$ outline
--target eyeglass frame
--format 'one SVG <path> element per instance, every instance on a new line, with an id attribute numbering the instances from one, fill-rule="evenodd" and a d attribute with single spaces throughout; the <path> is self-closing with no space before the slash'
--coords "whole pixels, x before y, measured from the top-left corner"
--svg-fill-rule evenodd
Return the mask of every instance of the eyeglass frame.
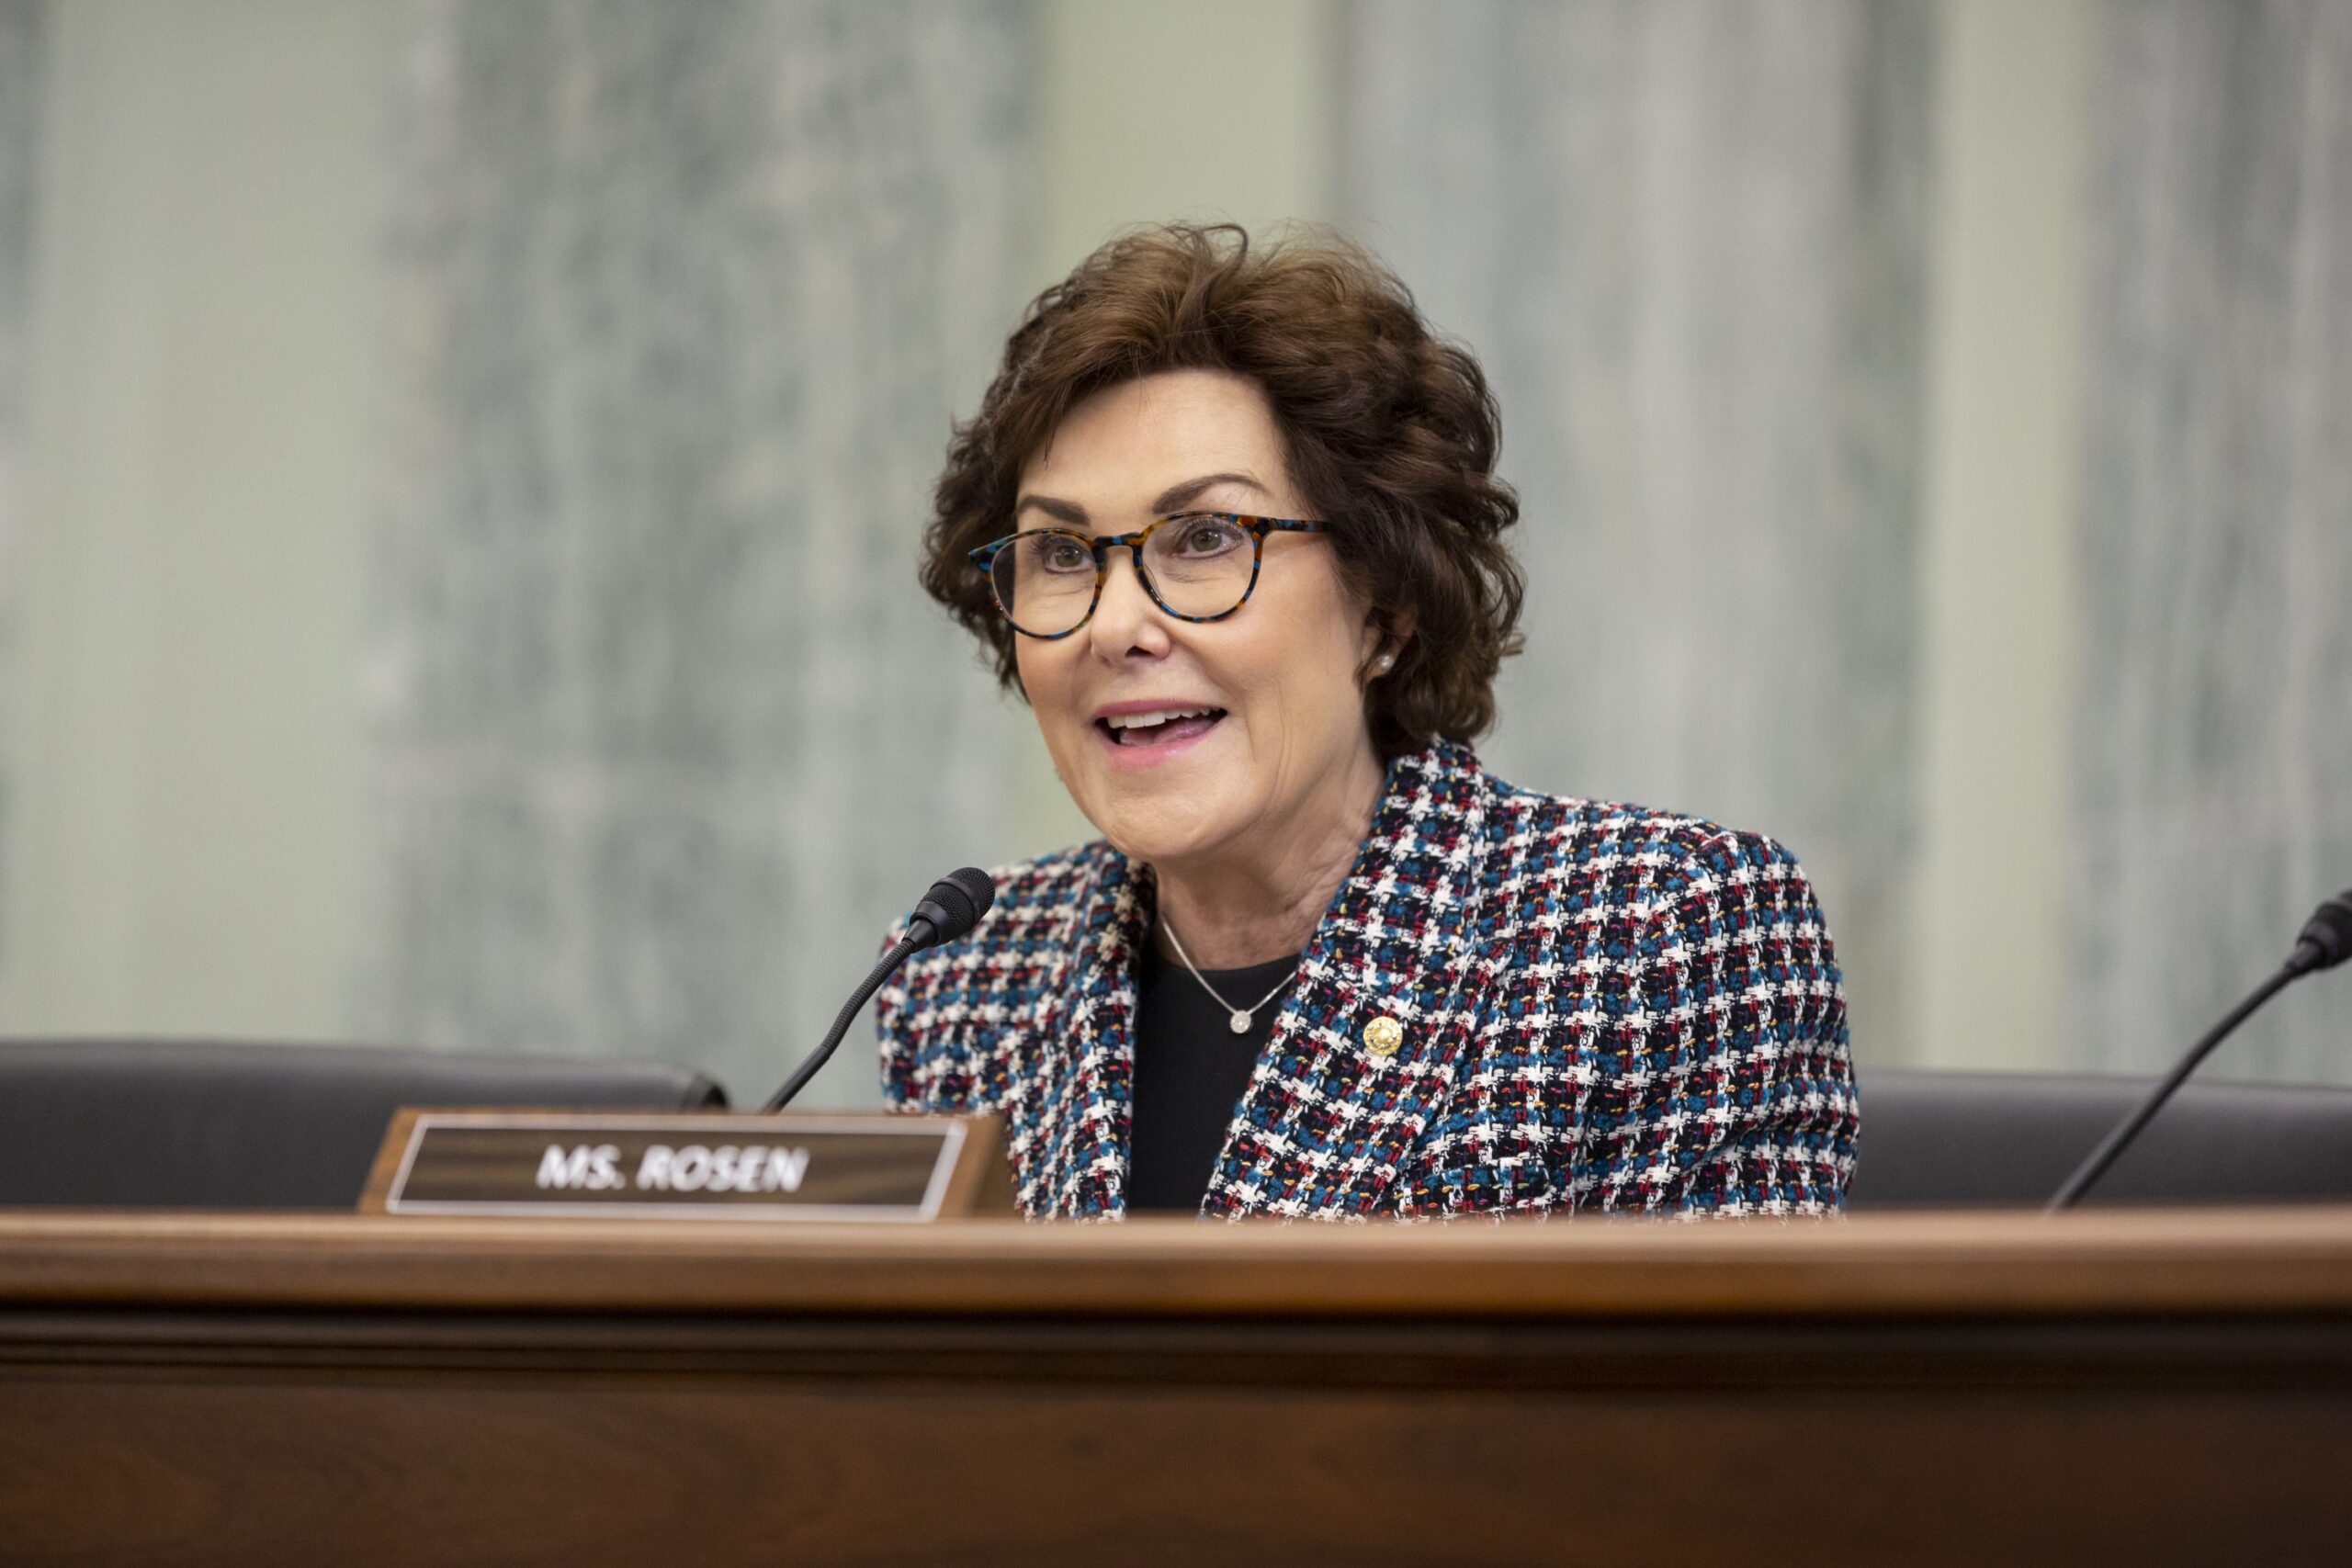
<path id="1" fill-rule="evenodd" d="M 1170 514 L 1158 519 L 1138 532 L 1091 536 L 1069 528 L 1052 527 L 1020 530 L 967 552 L 967 558 L 989 583 L 993 602 L 1008 625 L 1020 635 L 1038 640 L 1060 640 L 1083 629 L 1098 608 L 1108 576 L 1110 549 L 1124 547 L 1129 550 L 1136 579 L 1153 603 L 1170 615 L 1191 624 L 1210 624 L 1236 615 L 1250 599 L 1262 569 L 1264 541 L 1271 532 L 1327 533 L 1332 525 L 1324 521 L 1255 516 L 1224 512 L 1196 511 Z M 1143 546 L 1151 535 L 1168 524 L 1216 519 L 1239 525 L 1252 537 L 1253 554 L 1250 581 L 1233 606 L 1211 615 L 1193 615 L 1176 610 L 1164 600 L 1143 564 Z M 1095 581 L 1089 606 L 1078 622 L 1065 631 L 1048 634 L 1029 631 L 1020 626 L 1005 604 L 994 581 L 993 565 L 1000 552 L 1022 537 L 1048 533 L 1080 541 L 1091 549 L 1095 564 Z"/>

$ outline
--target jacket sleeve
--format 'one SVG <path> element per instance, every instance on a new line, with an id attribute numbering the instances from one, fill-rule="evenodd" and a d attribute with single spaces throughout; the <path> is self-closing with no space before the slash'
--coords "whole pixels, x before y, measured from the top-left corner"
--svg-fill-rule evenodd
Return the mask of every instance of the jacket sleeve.
<path id="1" fill-rule="evenodd" d="M 1712 830 L 1664 871 L 1633 939 L 1635 982 L 1607 1035 L 1603 1076 L 1589 1104 L 1575 1189 L 1579 1208 L 1735 1215 L 1824 1213 L 1839 1209 L 1853 1166 L 1858 1114 L 1840 974 L 1818 902 L 1793 856 L 1760 835 Z"/>

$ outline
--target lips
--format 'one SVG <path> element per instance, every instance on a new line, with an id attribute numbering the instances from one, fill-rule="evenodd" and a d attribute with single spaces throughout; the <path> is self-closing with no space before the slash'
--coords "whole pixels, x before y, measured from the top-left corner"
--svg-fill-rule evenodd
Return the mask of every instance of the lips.
<path id="1" fill-rule="evenodd" d="M 1095 727 L 1110 744 L 1124 752 L 1175 746 L 1205 735 L 1226 717 L 1225 710 L 1212 705 L 1199 705 L 1111 714 L 1096 718 Z"/>

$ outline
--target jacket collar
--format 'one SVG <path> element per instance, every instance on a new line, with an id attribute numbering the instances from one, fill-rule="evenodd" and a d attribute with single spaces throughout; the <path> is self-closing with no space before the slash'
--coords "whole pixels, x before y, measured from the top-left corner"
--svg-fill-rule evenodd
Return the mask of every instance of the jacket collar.
<path id="1" fill-rule="evenodd" d="M 1448 1097 L 1469 1027 L 1458 997 L 1482 871 L 1483 839 L 1494 786 L 1467 749 L 1443 742 L 1391 762 L 1370 833 L 1302 955 L 1300 977 L 1277 1017 L 1221 1153 L 1204 1211 L 1215 1214 L 1365 1214 L 1379 1209 L 1405 1154 Z M 1151 932 L 1156 903 L 1149 869 L 1105 852 L 1079 910 L 1077 952 L 1060 987 L 1042 997 L 1027 1032 L 1035 1054 L 1034 1100 L 1014 1140 L 1013 1160 L 1030 1212 L 1083 1218 L 1124 1212 L 1138 957 Z M 1401 1028 L 1401 1045 L 1384 1056 L 1365 1032 L 1384 1017 Z"/>

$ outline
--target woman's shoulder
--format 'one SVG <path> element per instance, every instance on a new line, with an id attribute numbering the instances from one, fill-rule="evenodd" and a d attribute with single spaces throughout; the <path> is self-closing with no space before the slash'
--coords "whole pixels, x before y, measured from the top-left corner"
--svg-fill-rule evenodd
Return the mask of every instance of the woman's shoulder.
<path id="1" fill-rule="evenodd" d="M 1066 956 L 1073 936 L 1102 892 L 1124 879 L 1126 862 L 1106 841 L 1097 840 L 989 869 L 994 893 L 989 912 L 967 936 L 920 952 L 906 964 L 892 989 L 911 1000 L 955 1004 L 977 989 L 1001 993 L 1039 984 Z M 901 924 L 888 934 L 893 942 L 904 931 Z"/>
<path id="2" fill-rule="evenodd" d="M 989 869 L 994 896 L 987 914 L 966 937 L 919 952 L 902 968 L 896 988 L 917 1000 L 931 999 L 952 1004 L 967 1000 L 973 993 L 1018 991 L 1046 983 L 1063 962 L 1102 894 L 1125 880 L 1126 863 L 1107 842 L 1098 840 Z M 888 933 L 893 942 L 903 933 L 903 922 Z"/>
<path id="3" fill-rule="evenodd" d="M 949 1111 L 1000 1105 L 1010 1089 L 1012 1071 L 1002 1048 L 1007 1031 L 1032 1005 L 1061 986 L 1086 925 L 1102 899 L 1125 877 L 1125 861 L 1105 842 L 1097 841 L 990 869 L 995 893 L 989 913 L 963 938 L 917 953 L 876 995 L 876 1021 L 886 1100 L 895 1106 Z"/>
<path id="4" fill-rule="evenodd" d="M 1726 827 L 1712 818 L 1621 801 L 1545 795 L 1497 782 L 1490 818 L 1487 883 L 1494 901 L 1493 930 L 1528 931 L 1537 951 L 1656 964 L 1673 953 L 1685 957 L 1657 971 L 1677 985 L 1710 985 L 1769 971 L 1792 990 L 1825 1005 L 1835 1003 L 1843 984 L 1833 940 L 1815 891 L 1792 852 L 1765 833 Z"/>
<path id="5" fill-rule="evenodd" d="M 1487 772 L 1492 804 L 1488 812 L 1489 880 L 1524 885 L 1602 903 L 1649 906 L 1719 886 L 1777 884 L 1811 892 L 1795 853 L 1765 832 L 1730 827 L 1707 817 L 1623 800 L 1546 793 L 1511 784 Z"/>
<path id="6" fill-rule="evenodd" d="M 1547 863 L 1579 863 L 1604 867 L 1650 867 L 1669 879 L 1692 879 L 1713 872 L 1725 875 L 1747 866 L 1794 865 L 1798 857 L 1772 837 L 1684 811 L 1580 795 L 1547 795 L 1486 773 L 1495 795 L 1487 836 L 1519 847 Z"/>
<path id="7" fill-rule="evenodd" d="M 1106 840 L 1098 839 L 991 868 L 989 874 L 996 884 L 1001 906 L 1010 899 L 1024 903 L 1056 902 L 1091 887 L 1108 868 L 1124 863 L 1124 857 Z"/>

